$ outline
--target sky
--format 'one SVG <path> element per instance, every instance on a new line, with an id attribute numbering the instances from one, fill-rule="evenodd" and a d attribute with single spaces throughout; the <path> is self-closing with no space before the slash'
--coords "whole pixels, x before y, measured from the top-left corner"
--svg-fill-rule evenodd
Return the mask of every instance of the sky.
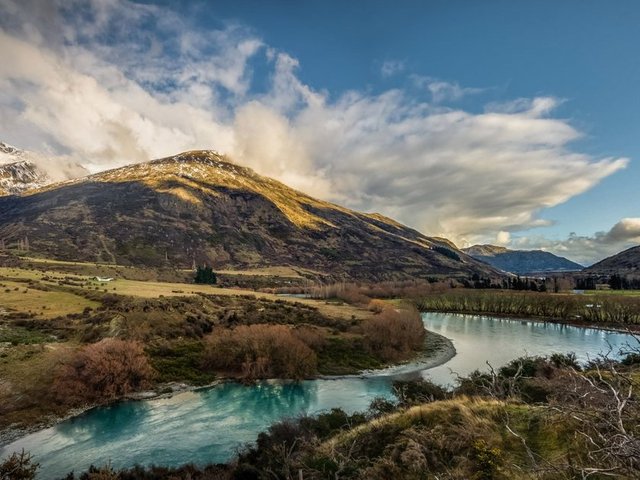
<path id="1" fill-rule="evenodd" d="M 640 4 L 632 0 L 499 1 L 359 0 L 348 1 L 241 0 L 133 2 L 129 0 L 0 0 L 0 141 L 36 152 L 70 176 L 76 163 L 93 172 L 195 149 L 211 149 L 312 195 L 359 210 L 383 213 L 429 235 L 445 236 L 461 247 L 490 242 L 516 249 L 544 249 L 587 265 L 640 242 L 640 148 L 639 139 L 640 86 Z"/>

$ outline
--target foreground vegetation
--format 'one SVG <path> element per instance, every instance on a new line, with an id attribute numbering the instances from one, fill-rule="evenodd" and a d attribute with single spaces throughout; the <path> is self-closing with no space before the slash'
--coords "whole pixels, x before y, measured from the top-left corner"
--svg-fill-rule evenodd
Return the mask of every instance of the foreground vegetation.
<path id="1" fill-rule="evenodd" d="M 94 467 L 79 475 L 70 474 L 67 479 L 97 480 L 102 479 L 135 480 L 168 479 L 200 480 L 279 479 L 380 479 L 562 479 L 605 478 L 632 479 L 640 476 L 640 396 L 640 354 L 636 347 L 621 362 L 600 358 L 585 366 L 578 365 L 572 355 L 556 355 L 546 358 L 520 358 L 499 369 L 484 373 L 478 371 L 459 379 L 455 388 L 448 390 L 424 380 L 396 382 L 394 386 L 396 401 L 376 399 L 366 412 L 348 414 L 337 408 L 317 416 L 283 420 L 259 435 L 256 442 L 245 447 L 233 462 L 225 465 L 133 468 L 118 472 L 108 466 Z M 34 463 L 28 456 L 16 454 L 4 462 L 15 467 L 17 463 L 28 473 L 21 477 L 27 479 Z"/>

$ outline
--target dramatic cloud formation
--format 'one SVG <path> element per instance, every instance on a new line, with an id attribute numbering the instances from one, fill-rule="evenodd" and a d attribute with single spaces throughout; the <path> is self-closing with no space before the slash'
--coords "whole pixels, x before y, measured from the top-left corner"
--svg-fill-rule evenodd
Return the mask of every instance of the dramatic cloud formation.
<path id="1" fill-rule="evenodd" d="M 491 104 L 480 114 L 444 106 L 478 90 L 424 77 L 414 77 L 413 85 L 431 96 L 422 102 L 408 90 L 390 90 L 376 95 L 352 90 L 336 97 L 306 85 L 297 76 L 298 61 L 285 52 L 274 50 L 244 26 L 227 24 L 203 31 L 168 9 L 116 0 L 48 2 L 1 0 L 0 118 L 4 128 L 0 140 L 79 162 L 93 171 L 173 154 L 187 149 L 210 148 L 229 154 L 235 160 L 307 192 L 355 208 L 387 214 L 430 234 L 444 235 L 463 245 L 496 237 L 507 244 L 510 233 L 543 224 L 536 212 L 560 203 L 588 189 L 627 164 L 624 158 L 593 158 L 568 147 L 581 134 L 566 121 L 550 117 L 560 100 L 549 97 L 521 99 L 505 104 Z M 256 64 L 269 70 L 268 85 L 254 86 Z M 405 64 L 385 62 L 380 70 L 383 75 L 399 74 Z M 623 225 L 606 235 L 623 235 Z"/>
<path id="2" fill-rule="evenodd" d="M 597 232 L 592 236 L 583 236 L 572 233 L 567 239 L 555 241 L 540 237 L 524 237 L 516 239 L 510 244 L 511 248 L 528 249 L 536 249 L 541 248 L 569 258 L 587 266 L 595 261 L 612 255 L 632 246 L 640 244 L 640 218 L 623 218 L 608 231 Z"/>

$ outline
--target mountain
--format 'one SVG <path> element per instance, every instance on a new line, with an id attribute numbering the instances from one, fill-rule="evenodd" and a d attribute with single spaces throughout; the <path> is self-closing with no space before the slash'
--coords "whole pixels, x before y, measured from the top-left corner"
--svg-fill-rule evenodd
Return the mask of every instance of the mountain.
<path id="1" fill-rule="evenodd" d="M 63 158 L 51 159 L 39 154 L 20 149 L 0 141 L 0 196 L 17 195 L 30 190 L 34 190 L 57 181 L 87 175 L 87 170 L 74 162 Z"/>
<path id="2" fill-rule="evenodd" d="M 27 190 L 37 188 L 52 182 L 47 174 L 36 166 L 29 158 L 28 153 L 0 141 L 0 195 L 15 195 Z"/>
<path id="3" fill-rule="evenodd" d="M 541 250 L 524 251 L 520 250 L 510 250 L 504 247 L 489 245 L 475 245 L 461 250 L 476 259 L 484 262 L 498 269 L 520 275 L 539 273 L 578 271 L 582 270 L 583 266 L 569 260 Z"/>
<path id="4" fill-rule="evenodd" d="M 610 275 L 614 274 L 623 275 L 640 275 L 640 245 L 632 247 L 617 254 L 607 258 L 583 270 L 585 274 L 602 275 Z"/>
<path id="5" fill-rule="evenodd" d="M 35 189 L 50 183 L 48 176 L 33 164 L 27 161 L 19 161 L 0 166 L 0 195 L 16 195 L 28 190 Z"/>
<path id="6" fill-rule="evenodd" d="M 395 279 L 449 275 L 467 276 L 476 273 L 485 276 L 500 274 L 492 268 L 467 256 L 445 240 L 426 236 L 381 215 L 359 213 L 325 201 L 320 201 L 238 165 L 211 151 L 191 151 L 176 156 L 129 166 L 45 187 L 20 196 L 0 197 L 0 236 L 8 246 L 27 236 L 32 253 L 59 259 L 184 268 L 206 263 L 218 269 L 289 265 L 338 278 Z"/>

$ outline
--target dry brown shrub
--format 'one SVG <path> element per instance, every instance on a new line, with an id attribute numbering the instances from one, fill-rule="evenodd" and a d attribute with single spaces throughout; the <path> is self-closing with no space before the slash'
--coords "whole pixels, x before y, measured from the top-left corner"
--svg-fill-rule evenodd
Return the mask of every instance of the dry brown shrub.
<path id="1" fill-rule="evenodd" d="M 132 392 L 148 387 L 153 374 L 153 370 L 149 363 L 142 346 L 139 342 L 122 340 L 113 338 L 106 338 L 97 343 L 89 345 L 76 352 L 72 357 L 65 361 L 56 369 L 54 381 L 52 387 L 55 398 L 63 403 L 72 405 L 107 401 L 115 399 Z"/>
<path id="2" fill-rule="evenodd" d="M 292 330 L 293 335 L 300 340 L 309 347 L 316 352 L 320 350 L 325 346 L 326 342 L 326 338 L 318 328 L 308 325 L 300 325 Z"/>
<path id="3" fill-rule="evenodd" d="M 362 327 L 369 349 L 386 361 L 392 361 L 406 358 L 410 352 L 419 349 L 423 344 L 425 336 L 424 326 L 419 313 L 416 309 L 408 308 L 397 310 L 393 308 L 387 307 L 378 315 L 363 322 Z"/>
<path id="4" fill-rule="evenodd" d="M 310 376 L 316 372 L 317 364 L 317 357 L 314 351 L 292 332 L 290 328 L 284 325 L 255 324 L 257 325 L 241 326 L 231 329 L 222 329 L 214 331 L 208 338 L 203 361 L 205 368 L 217 370 L 223 370 L 248 379 L 269 378 L 289 378 L 298 379 Z"/>
<path id="5" fill-rule="evenodd" d="M 369 302 L 368 306 L 368 310 L 376 314 L 381 313 L 386 307 L 386 303 L 383 301 L 378 299 L 374 299 Z"/>

